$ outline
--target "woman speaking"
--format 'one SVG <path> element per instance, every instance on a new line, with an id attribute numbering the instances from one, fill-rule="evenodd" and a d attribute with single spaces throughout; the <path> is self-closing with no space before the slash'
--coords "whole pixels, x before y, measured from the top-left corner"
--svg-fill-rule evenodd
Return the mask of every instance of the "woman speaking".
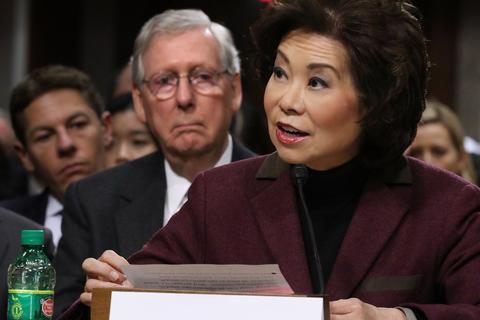
<path id="1" fill-rule="evenodd" d="M 127 261 L 109 250 L 99 259 L 88 258 L 83 265 L 89 280 L 80 301 L 89 305 L 93 287 L 129 285 L 118 267 L 125 263 L 278 264 L 295 293 L 325 292 L 330 298 L 330 319 L 464 319 L 480 319 L 480 276 L 480 191 L 464 180 L 444 173 L 403 154 L 415 135 L 417 124 L 423 111 L 428 65 L 424 39 L 416 9 L 408 0 L 280 0 L 272 2 L 251 30 L 258 50 L 257 63 L 259 73 L 266 83 L 264 102 L 270 137 L 276 148 L 276 153 L 217 168 L 199 175 L 191 187 L 186 205 L 142 249 Z"/>

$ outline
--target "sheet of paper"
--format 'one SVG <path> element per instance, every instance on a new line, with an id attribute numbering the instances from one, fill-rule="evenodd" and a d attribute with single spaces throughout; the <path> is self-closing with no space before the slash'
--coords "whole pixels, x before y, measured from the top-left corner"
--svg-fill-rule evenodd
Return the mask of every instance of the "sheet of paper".
<path id="1" fill-rule="evenodd" d="M 283 320 L 301 319 L 306 320 L 324 320 L 323 297 L 275 296 L 264 296 L 205 294 L 138 292 L 127 292 L 113 291 L 111 297 L 110 320 L 153 319 L 164 319 L 187 320 L 197 319 L 220 320 L 270 319 Z"/>
<path id="2" fill-rule="evenodd" d="M 171 290 L 206 291 L 218 291 L 260 293 L 289 294 L 293 294 L 292 290 L 281 273 L 278 265 L 212 265 L 204 264 L 170 265 L 161 264 L 159 265 L 128 265 L 123 267 L 122 270 L 135 288 Z"/>

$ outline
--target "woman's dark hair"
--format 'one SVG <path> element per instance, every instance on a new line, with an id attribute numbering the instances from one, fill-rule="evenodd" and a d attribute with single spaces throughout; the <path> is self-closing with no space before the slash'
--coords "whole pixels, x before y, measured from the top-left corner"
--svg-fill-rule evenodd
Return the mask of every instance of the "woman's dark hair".
<path id="1" fill-rule="evenodd" d="M 417 124 L 425 107 L 425 98 L 429 64 L 426 51 L 425 40 L 421 27 L 417 10 L 409 0 L 276 0 L 267 7 L 260 18 L 251 28 L 254 43 L 258 53 L 255 63 L 256 71 L 265 84 L 269 79 L 279 43 L 290 31 L 299 30 L 321 34 L 339 42 L 346 48 L 349 68 L 364 116 L 361 120 L 362 132 L 362 145 L 360 151 L 360 156 L 367 167 L 382 176 L 393 174 L 403 163 L 403 153 L 410 144 L 416 133 Z"/>
<path id="2" fill-rule="evenodd" d="M 25 130 L 21 115 L 26 108 L 38 97 L 51 91 L 63 89 L 71 89 L 75 90 L 84 98 L 87 105 L 92 108 L 100 119 L 104 108 L 104 103 L 100 94 L 89 77 L 84 73 L 74 68 L 58 65 L 53 65 L 36 69 L 14 88 L 11 94 L 9 106 L 12 126 L 18 139 L 25 145 Z"/>

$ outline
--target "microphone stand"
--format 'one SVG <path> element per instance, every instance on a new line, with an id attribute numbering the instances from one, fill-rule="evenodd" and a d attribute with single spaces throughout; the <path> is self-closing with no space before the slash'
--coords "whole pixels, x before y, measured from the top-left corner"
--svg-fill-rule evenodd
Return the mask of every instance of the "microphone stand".
<path id="1" fill-rule="evenodd" d="M 308 179 L 308 169 L 303 165 L 295 164 L 297 165 L 293 165 L 293 171 L 294 183 L 297 187 L 297 194 L 301 204 L 299 207 L 303 238 L 306 250 L 309 269 L 312 281 L 312 285 L 314 293 L 319 294 L 324 294 L 325 289 L 323 275 L 314 229 L 309 213 L 308 207 L 306 203 L 303 187 Z"/>

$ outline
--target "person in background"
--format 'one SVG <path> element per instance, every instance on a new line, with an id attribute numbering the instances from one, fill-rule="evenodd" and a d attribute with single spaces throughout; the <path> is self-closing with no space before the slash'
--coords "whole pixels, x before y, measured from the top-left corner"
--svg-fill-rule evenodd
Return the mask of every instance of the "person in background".
<path id="1" fill-rule="evenodd" d="M 0 206 L 7 208 L 49 228 L 53 234 L 53 241 L 56 247 L 61 236 L 61 225 L 64 194 L 69 184 L 104 169 L 105 165 L 105 146 L 110 143 L 111 133 L 108 119 L 104 113 L 104 104 L 98 92 L 87 75 L 76 69 L 58 65 L 45 67 L 35 70 L 16 86 L 11 94 L 9 107 L 12 125 L 17 138 L 15 149 L 25 169 L 46 186 L 42 194 L 19 197 L 0 203 Z"/>
<path id="2" fill-rule="evenodd" d="M 403 154 L 413 139 L 424 108 L 429 63 L 418 11 L 409 0 L 275 0 L 251 29 L 258 51 L 256 64 L 265 83 L 264 106 L 268 121 L 269 135 L 277 151 L 270 155 L 250 159 L 206 171 L 197 176 L 189 190 L 188 200 L 179 212 L 138 251 L 127 260 L 109 249 L 97 259 L 89 258 L 82 263 L 88 280 L 78 302 L 64 315 L 66 320 L 89 310 L 80 304 L 90 305 L 92 289 L 100 287 L 115 288 L 132 286 L 121 271 L 122 265 L 156 263 L 179 264 L 277 264 L 294 292 L 299 294 L 326 293 L 330 301 L 329 310 L 331 320 L 397 320 L 414 319 L 443 320 L 448 319 L 479 320 L 480 314 L 480 189 L 458 176 L 437 169 Z"/>
<path id="3" fill-rule="evenodd" d="M 22 166 L 14 149 L 15 137 L 8 115 L 4 110 L 0 108 L 0 189 L 0 201 L 28 194 L 28 174 Z"/>
<path id="4" fill-rule="evenodd" d="M 0 291 L 0 320 L 7 320 L 7 294 L 8 290 L 7 283 L 7 275 L 8 267 L 15 259 L 21 251 L 21 231 L 25 229 L 40 229 L 44 227 L 22 216 L 0 207 Z M 47 228 L 45 235 L 45 239 L 47 255 L 51 258 L 53 257 L 53 251 L 54 251 L 51 232 Z"/>
<path id="5" fill-rule="evenodd" d="M 132 62 L 132 69 L 134 88 L 132 92 L 135 110 L 141 122 L 145 123 L 151 131 L 159 147 L 159 152 L 134 160 L 73 184 L 66 193 L 65 218 L 62 227 L 64 233 L 54 262 L 57 276 L 55 316 L 77 299 L 85 284 L 85 277 L 81 268 L 82 261 L 89 256 L 99 256 L 105 249 L 112 248 L 127 256 L 140 249 L 147 240 L 172 217 L 186 200 L 186 193 L 196 175 L 208 169 L 253 156 L 252 152 L 241 145 L 228 132 L 234 115 L 240 108 L 242 93 L 238 52 L 228 29 L 212 21 L 201 10 L 168 10 L 146 21 L 136 39 Z"/>
<path id="6" fill-rule="evenodd" d="M 106 167 L 110 168 L 115 166 L 141 157 L 156 151 L 158 148 L 155 140 L 153 136 L 146 125 L 138 119 L 133 107 L 133 103 L 131 93 L 126 93 L 113 99 L 111 103 L 107 106 L 107 110 L 110 114 L 112 131 L 112 141 L 106 150 Z"/>
<path id="7" fill-rule="evenodd" d="M 406 154 L 424 161 L 432 165 L 452 172 L 474 183 L 478 180 L 472 162 L 471 156 L 466 151 L 463 143 L 465 135 L 464 130 L 459 119 L 449 107 L 437 101 L 431 101 L 427 101 L 426 108 L 419 123 L 416 136 L 409 148 L 407 149 Z"/>
<path id="8" fill-rule="evenodd" d="M 114 99 L 127 93 L 130 93 L 133 88 L 131 65 L 130 61 L 123 66 L 123 67 L 118 74 L 115 80 L 112 96 Z"/>
<path id="9" fill-rule="evenodd" d="M 0 145 L 4 147 L 5 152 L 14 154 L 15 135 L 11 126 L 9 118 L 7 112 L 0 108 Z"/>

